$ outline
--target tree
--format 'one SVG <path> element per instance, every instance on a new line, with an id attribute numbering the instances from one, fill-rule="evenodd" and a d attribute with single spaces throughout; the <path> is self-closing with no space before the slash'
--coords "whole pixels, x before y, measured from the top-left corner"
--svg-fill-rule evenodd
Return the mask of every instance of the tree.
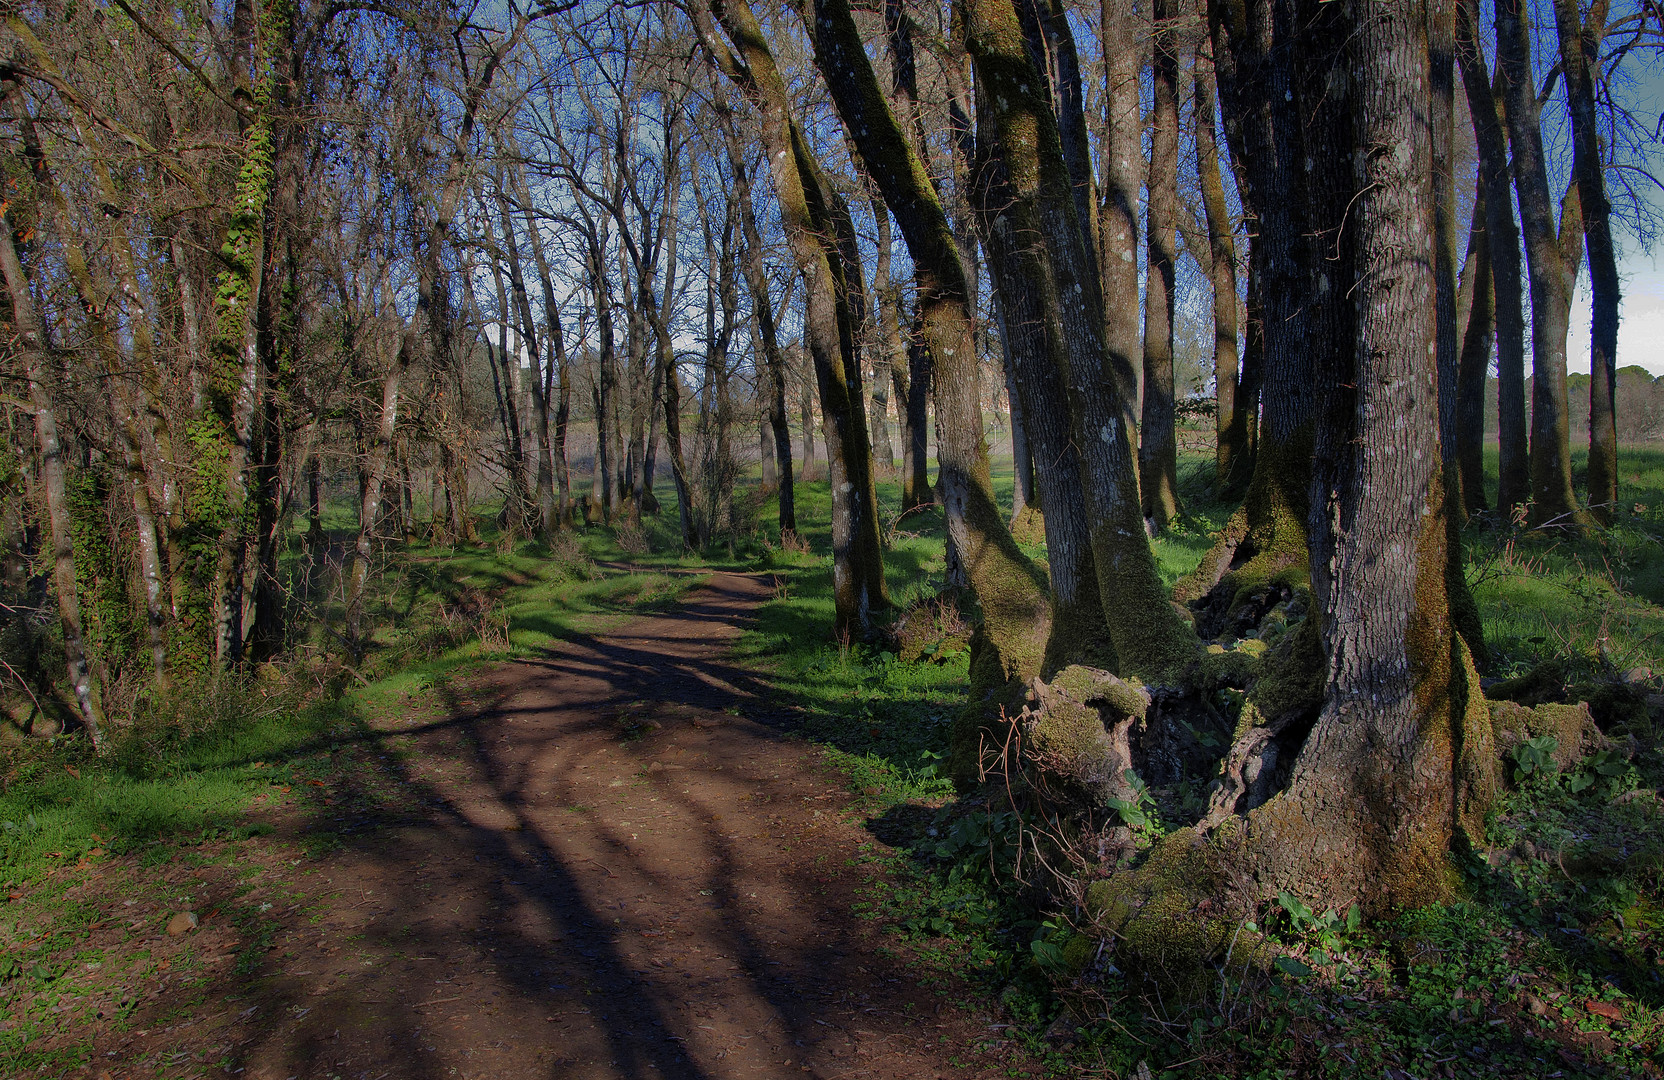
<path id="1" fill-rule="evenodd" d="M 1617 502 L 1616 358 L 1619 317 L 1620 287 L 1597 120 L 1595 80 L 1609 7 L 1608 0 L 1596 0 L 1582 21 L 1575 0 L 1556 0 L 1554 6 L 1561 61 L 1573 131 L 1573 170 L 1590 266 L 1592 310 L 1591 327 L 1590 442 L 1587 483 L 1590 514 L 1601 523 L 1609 522 Z"/>
<path id="2" fill-rule="evenodd" d="M 865 637 L 872 633 L 874 614 L 889 606 L 877 527 L 877 513 L 867 429 L 860 395 L 861 369 L 857 343 L 861 284 L 853 227 L 846 204 L 830 186 L 798 121 L 793 117 L 787 91 L 761 29 L 745 0 L 711 0 L 709 10 L 696 5 L 691 11 L 702 45 L 726 76 L 742 89 L 759 114 L 761 131 L 787 238 L 805 287 L 804 331 L 821 403 L 832 491 L 833 570 L 837 633 Z M 721 25 L 728 41 L 718 35 L 712 17 Z"/>
<path id="3" fill-rule="evenodd" d="M 914 263 L 918 338 L 931 353 L 934 370 L 941 500 L 951 538 L 983 614 L 971 674 L 977 688 L 1014 689 L 1039 672 L 1049 629 L 1044 579 L 1012 539 L 995 501 L 976 385 L 975 314 L 951 224 L 918 152 L 877 84 L 847 0 L 816 0 L 812 21 L 816 60 L 862 162 L 902 231 Z"/>
<path id="4" fill-rule="evenodd" d="M 1179 128 L 1178 87 L 1179 61 L 1174 5 L 1167 0 L 1154 0 L 1151 143 L 1147 189 L 1147 265 L 1139 458 L 1142 511 L 1154 530 L 1162 530 L 1177 514 L 1177 457 L 1173 343 Z"/>
<path id="5" fill-rule="evenodd" d="M 1519 201 L 1531 299 L 1533 370 L 1530 453 L 1532 523 L 1566 525 L 1583 518 L 1573 491 L 1568 432 L 1566 377 L 1566 343 L 1570 300 L 1575 276 L 1568 265 L 1557 233 L 1548 182 L 1530 54 L 1530 34 L 1521 0 L 1496 0 L 1498 61 L 1503 83 L 1514 181 Z"/>

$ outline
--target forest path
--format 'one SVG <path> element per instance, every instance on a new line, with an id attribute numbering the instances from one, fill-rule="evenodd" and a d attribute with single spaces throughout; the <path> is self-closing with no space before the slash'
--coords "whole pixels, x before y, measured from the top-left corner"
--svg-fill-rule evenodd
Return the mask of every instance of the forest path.
<path id="1" fill-rule="evenodd" d="M 288 932 L 273 944 L 281 966 L 248 999 L 261 1007 L 243 1022 L 233 1065 L 248 1080 L 303 1078 L 716 1078 L 799 1077 L 919 1079 L 981 1075 L 957 1064 L 989 1022 L 946 1005 L 880 949 L 877 932 L 850 909 L 875 869 L 859 862 L 857 847 L 872 837 L 843 811 L 850 799 L 814 748 L 744 715 L 770 715 L 769 686 L 728 658 L 729 646 L 772 585 L 767 578 L 718 572 L 673 611 L 637 617 L 596 636 L 567 641 L 543 656 L 497 666 L 452 694 L 449 719 L 407 727 L 406 782 L 419 788 L 427 810 L 351 836 L 315 868 L 337 897 L 317 925 Z"/>

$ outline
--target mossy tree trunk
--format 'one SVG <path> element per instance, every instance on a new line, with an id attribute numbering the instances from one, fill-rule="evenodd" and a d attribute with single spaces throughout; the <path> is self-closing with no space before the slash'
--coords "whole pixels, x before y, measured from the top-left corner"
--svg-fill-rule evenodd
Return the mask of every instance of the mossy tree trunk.
<path id="1" fill-rule="evenodd" d="M 863 638 L 874 632 L 873 616 L 890 605 L 885 586 L 868 431 L 862 402 L 858 315 L 864 307 L 857 246 L 848 207 L 827 181 L 804 132 L 791 111 L 791 98 L 760 27 L 746 0 L 709 0 L 708 7 L 696 4 L 689 10 L 704 47 L 759 111 L 762 142 L 769 161 L 786 237 L 806 290 L 804 333 L 814 370 L 822 412 L 832 498 L 833 579 L 836 633 Z M 717 33 L 713 15 L 727 37 L 727 43 Z"/>
<path id="2" fill-rule="evenodd" d="M 1452 844 L 1460 832 L 1477 839 L 1496 777 L 1485 735 L 1489 722 L 1466 651 L 1453 623 L 1447 594 L 1446 503 L 1440 486 L 1436 333 L 1434 134 L 1429 117 L 1428 49 L 1420 6 L 1403 0 L 1357 0 L 1349 48 L 1355 196 L 1350 201 L 1355 265 L 1345 279 L 1354 312 L 1354 347 L 1322 362 L 1312 530 L 1312 589 L 1326 676 L 1321 713 L 1298 755 L 1287 790 L 1250 816 L 1244 840 L 1268 875 L 1337 910 L 1354 900 L 1376 910 L 1437 899 L 1449 891 Z"/>
<path id="3" fill-rule="evenodd" d="M 161 374 L 156 361 L 150 311 L 130 239 L 124 230 L 116 230 L 107 238 L 117 266 L 121 305 L 127 317 L 125 333 L 109 322 L 117 307 L 103 302 L 103 292 L 94 281 L 85 247 L 78 239 L 65 197 L 39 140 L 32 115 L 19 103 L 19 125 L 26 160 L 35 179 L 34 188 L 44 209 L 49 206 L 63 248 L 65 264 L 107 378 L 134 515 L 134 529 L 146 611 L 145 619 L 156 686 L 165 691 L 171 685 L 167 651 L 170 615 L 165 594 L 166 556 L 155 510 L 154 489 L 168 490 L 176 484 L 171 439 L 160 401 Z M 118 202 L 113 179 L 101 162 L 94 167 L 99 186 L 111 206 Z M 137 400 L 149 422 L 147 432 L 142 428 Z M 37 60 L 51 62 L 43 47 L 36 52 Z M 146 434 L 155 450 L 154 458 L 147 453 Z M 135 386 L 131 398 L 125 385 L 130 379 Z M 77 122 L 77 135 L 85 142 L 87 137 Z"/>
<path id="4" fill-rule="evenodd" d="M 816 60 L 867 173 L 878 188 L 902 232 L 914 263 L 919 335 L 934 360 L 940 494 L 949 533 L 982 612 L 981 637 L 986 643 L 973 658 L 972 678 L 974 690 L 1001 689 L 1039 673 L 1050 624 L 1044 577 L 1013 541 L 995 501 L 977 391 L 974 305 L 949 219 L 921 157 L 878 85 L 847 0 L 816 0 L 811 21 Z"/>
<path id="5" fill-rule="evenodd" d="M 1143 373 L 1139 452 L 1142 513 L 1153 529 L 1160 531 L 1178 514 L 1176 420 L 1173 357 L 1179 128 L 1178 77 L 1179 72 L 1178 37 L 1172 0 L 1153 0 L 1154 23 L 1152 70 L 1153 103 L 1146 208 L 1147 273 L 1144 300 Z"/>
<path id="6" fill-rule="evenodd" d="M 1424 7 L 1406 0 L 1359 0 L 1331 28 L 1346 53 L 1305 62 L 1321 68 L 1344 61 L 1351 126 L 1348 155 L 1356 163 L 1344 243 L 1331 272 L 1353 310 L 1351 347 L 1319 360 L 1311 572 L 1321 705 L 1281 790 L 1244 816 L 1231 816 L 1204 834 L 1187 828 L 1162 839 L 1143 867 L 1094 888 L 1093 908 L 1146 962 L 1178 959 L 1160 952 L 1176 942 L 1190 951 L 1189 963 L 1226 951 L 1241 919 L 1282 890 L 1339 911 L 1356 902 L 1371 914 L 1447 897 L 1455 877 L 1453 849 L 1463 837 L 1476 840 L 1499 781 L 1489 719 L 1468 654 L 1452 623 L 1446 591 L 1446 502 L 1440 483 L 1435 309 L 1433 156 Z"/>
<path id="7" fill-rule="evenodd" d="M 18 346 L 23 358 L 41 468 L 41 485 L 47 517 L 47 539 L 51 550 L 53 585 L 63 637 L 66 668 L 77 716 L 97 748 L 103 740 L 101 709 L 86 652 L 77 584 L 70 510 L 66 499 L 64 455 L 46 379 L 49 368 L 46 331 L 35 304 L 31 284 L 19 258 L 13 236 L 13 226 L 0 209 L 0 270 L 10 299 Z"/>
<path id="8" fill-rule="evenodd" d="M 977 74 L 978 147 L 984 170 L 994 171 L 984 205 L 992 212 L 986 240 L 1008 326 L 1029 329 L 1023 348 L 1033 348 L 1067 390 L 1071 436 L 1081 455 L 1080 478 L 1103 615 L 1121 673 L 1156 682 L 1170 682 L 1195 654 L 1195 636 L 1172 608 L 1144 533 L 1139 503 L 1129 389 L 1132 384 L 1130 356 L 1114 354 L 1103 338 L 1104 317 L 1091 303 L 1099 267 L 1078 210 L 1075 189 L 1045 79 L 1033 68 L 1023 26 L 1010 0 L 975 0 L 962 8 L 961 28 Z M 1053 508 L 1047 479 L 1041 480 L 1049 530 Z"/>
<path id="9" fill-rule="evenodd" d="M 1182 601 L 1208 600 L 1199 625 L 1206 636 L 1223 631 L 1250 594 L 1304 587 L 1307 580 L 1306 522 L 1314 421 L 1313 372 L 1317 356 L 1339 347 L 1344 338 L 1342 299 L 1325 246 L 1337 243 L 1339 215 L 1313 218 L 1314 205 L 1328 206 L 1327 189 L 1342 181 L 1345 160 L 1323 155 L 1311 141 L 1326 137 L 1321 124 L 1308 125 L 1302 117 L 1336 109 L 1315 66 L 1307 63 L 1297 77 L 1295 59 L 1322 48 L 1336 13 L 1324 9 L 1296 12 L 1296 0 L 1243 0 L 1209 5 L 1212 46 L 1233 158 L 1240 163 L 1239 182 L 1244 206 L 1256 222 L 1250 254 L 1250 341 L 1263 409 L 1254 444 L 1252 472 L 1244 502 L 1195 574 L 1175 590 Z"/>
<path id="10" fill-rule="evenodd" d="M 1617 440 L 1615 422 L 1616 359 L 1621 289 L 1610 222 L 1611 209 L 1605 186 L 1597 112 L 1595 80 L 1599 65 L 1599 50 L 1605 34 L 1609 0 L 1596 0 L 1580 22 L 1576 0 L 1556 0 L 1554 6 L 1560 53 L 1573 131 L 1573 174 L 1578 190 L 1590 269 L 1592 311 L 1591 328 L 1590 438 L 1587 480 L 1589 511 L 1600 523 L 1610 522 L 1617 500 Z"/>

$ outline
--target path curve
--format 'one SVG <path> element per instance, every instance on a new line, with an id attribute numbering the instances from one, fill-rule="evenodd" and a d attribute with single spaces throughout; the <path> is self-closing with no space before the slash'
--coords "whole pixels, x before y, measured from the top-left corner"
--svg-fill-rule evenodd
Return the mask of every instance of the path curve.
<path id="1" fill-rule="evenodd" d="M 749 718 L 773 711 L 769 687 L 728 658 L 731 645 L 772 585 L 768 578 L 718 572 L 674 611 L 638 617 L 599 635 L 569 640 L 542 657 L 502 665 L 455 695 L 451 721 L 425 726 L 413 749 L 410 782 L 427 788 L 428 816 L 384 827 L 326 858 L 321 873 L 343 893 L 315 940 L 300 932 L 282 942 L 283 970 L 266 983 L 264 1017 L 235 1056 L 247 1078 L 713 1078 L 798 1077 L 918 1079 L 979 1074 L 950 1062 L 990 1029 L 917 986 L 909 972 L 878 952 L 879 935 L 849 910 L 866 873 L 856 849 L 872 837 L 848 820 L 844 788 L 811 747 Z"/>

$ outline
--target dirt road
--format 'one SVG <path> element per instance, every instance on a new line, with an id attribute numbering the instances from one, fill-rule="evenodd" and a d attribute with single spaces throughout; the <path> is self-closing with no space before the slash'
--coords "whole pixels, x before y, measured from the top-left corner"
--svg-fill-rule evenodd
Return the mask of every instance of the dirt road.
<path id="1" fill-rule="evenodd" d="M 114 1075 L 173 1075 L 168 1049 L 247 1078 L 802 1077 L 915 1079 L 995 1075 L 956 1065 L 989 1022 L 946 1007 L 878 949 L 879 935 L 849 910 L 870 869 L 856 858 L 871 837 L 842 812 L 848 798 L 812 748 L 750 718 L 772 714 L 768 688 L 727 659 L 730 643 L 769 586 L 762 578 L 718 573 L 674 612 L 636 618 L 603 635 L 567 643 L 544 657 L 500 666 L 456 693 L 450 717 L 409 727 L 401 782 L 419 793 L 426 810 L 356 833 L 314 865 L 306 889 L 330 897 L 312 921 L 289 924 L 270 942 L 267 965 L 246 987 L 228 970 L 215 986 L 231 993 L 220 1016 L 167 1018 L 157 1003 L 143 1035 L 126 1034 L 106 1051 Z M 231 948 L 231 930 L 210 920 L 198 933 L 198 949 Z"/>

